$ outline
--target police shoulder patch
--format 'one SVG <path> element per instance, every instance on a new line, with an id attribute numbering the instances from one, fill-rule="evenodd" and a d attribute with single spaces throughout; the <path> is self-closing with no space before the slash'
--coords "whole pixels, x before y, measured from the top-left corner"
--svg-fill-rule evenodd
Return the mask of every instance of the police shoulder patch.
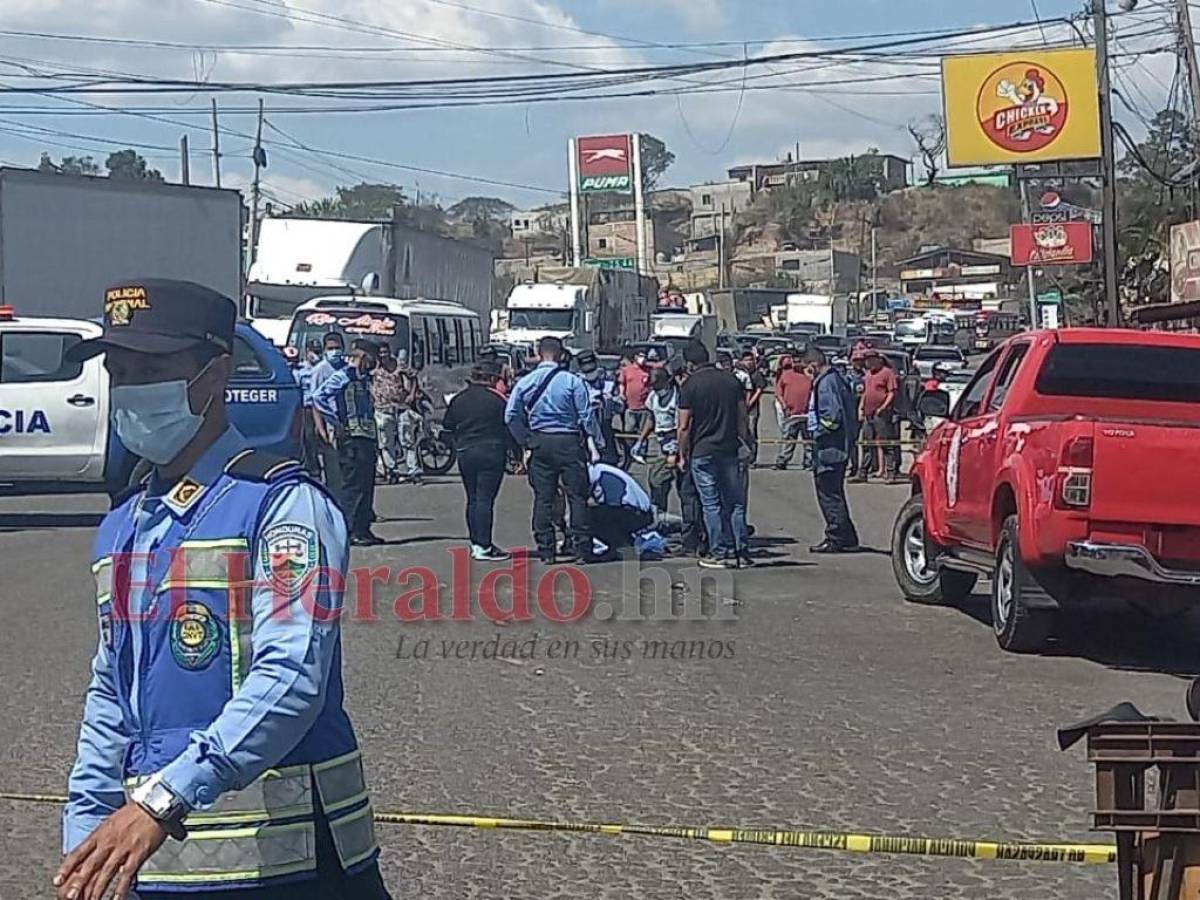
<path id="1" fill-rule="evenodd" d="M 172 616 L 169 634 L 169 641 L 172 655 L 178 665 L 186 670 L 200 670 L 206 668 L 217 655 L 220 645 L 220 628 L 211 611 L 201 602 L 187 602 L 180 605 Z"/>
<path id="2" fill-rule="evenodd" d="M 268 573 L 276 589 L 288 595 L 298 594 L 305 586 L 317 567 L 318 559 L 318 539 L 314 527 L 298 523 L 287 522 L 273 525 L 264 531 L 259 542 L 259 556 L 261 565 Z"/>

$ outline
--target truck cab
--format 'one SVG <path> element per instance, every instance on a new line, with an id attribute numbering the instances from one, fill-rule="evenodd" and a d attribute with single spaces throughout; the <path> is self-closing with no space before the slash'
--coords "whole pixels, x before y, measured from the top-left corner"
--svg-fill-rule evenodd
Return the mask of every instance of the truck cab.
<path id="1" fill-rule="evenodd" d="M 507 321 L 498 321 L 502 329 L 492 337 L 498 341 L 535 344 L 544 336 L 558 337 L 572 350 L 595 349 L 595 312 L 588 304 L 589 291 L 586 285 L 541 283 L 515 285 L 510 294 L 505 311 Z"/>
<path id="2" fill-rule="evenodd" d="M 0 483 L 26 493 L 66 490 L 108 490 L 111 494 L 126 487 L 138 461 L 120 442 L 109 425 L 109 382 L 102 355 L 77 364 L 65 361 L 65 354 L 75 343 L 101 335 L 101 326 L 89 320 L 17 316 L 11 307 L 0 307 Z M 245 323 L 238 322 L 235 334 L 232 373 L 225 397 L 230 420 L 252 445 L 285 455 L 295 455 L 299 436 L 301 405 L 300 390 L 285 360 L 269 341 Z"/>

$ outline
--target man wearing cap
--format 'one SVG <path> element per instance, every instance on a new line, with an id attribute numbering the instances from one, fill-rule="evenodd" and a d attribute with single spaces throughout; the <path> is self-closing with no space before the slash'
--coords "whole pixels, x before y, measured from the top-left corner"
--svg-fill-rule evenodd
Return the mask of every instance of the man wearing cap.
<path id="1" fill-rule="evenodd" d="M 650 389 L 650 366 L 646 351 L 638 350 L 633 356 L 632 360 L 621 366 L 617 377 L 619 394 L 625 408 L 624 420 L 623 424 L 626 431 L 635 434 L 640 434 L 649 415 L 646 405 Z M 633 442 L 625 441 L 624 452 L 628 455 Z"/>
<path id="2" fill-rule="evenodd" d="M 899 387 L 895 372 L 888 366 L 880 353 L 874 349 L 868 349 L 864 355 L 867 370 L 859 408 L 859 417 L 862 424 L 861 439 L 865 442 L 898 442 L 899 430 L 896 415 L 896 403 Z M 879 469 L 879 460 L 882 455 L 884 476 L 891 482 L 898 480 L 900 457 L 898 445 L 890 443 L 881 448 L 877 445 L 864 448 L 858 472 L 852 479 L 857 482 L 866 481 L 868 476 Z"/>
<path id="3" fill-rule="evenodd" d="M 293 372 L 301 389 L 303 410 L 302 421 L 301 448 L 302 459 L 306 470 L 314 478 L 319 478 L 321 473 L 319 452 L 320 445 L 315 428 L 315 422 L 312 412 L 312 397 L 314 368 L 322 361 L 322 344 L 317 338 L 311 338 L 306 342 L 304 358 Z"/>
<path id="4" fill-rule="evenodd" d="M 350 543 L 355 546 L 372 546 L 383 542 L 370 531 L 373 508 L 378 435 L 370 387 L 371 375 L 377 364 L 376 344 L 364 339 L 355 339 L 346 363 L 314 390 L 314 408 L 318 432 L 326 442 L 337 449 L 342 489 L 339 500 L 350 531 Z"/>
<path id="5" fill-rule="evenodd" d="M 322 342 L 323 350 L 322 358 L 314 364 L 310 380 L 310 395 L 337 371 L 346 365 L 344 350 L 344 338 L 339 332 L 331 331 L 325 335 Z M 310 414 L 313 421 L 313 431 L 317 438 L 317 446 L 324 476 L 324 483 L 336 496 L 340 495 L 342 488 L 340 469 L 336 447 L 328 440 L 328 434 L 318 427 L 319 417 L 314 406 Z"/>
<path id="6" fill-rule="evenodd" d="M 613 420 L 615 416 L 620 415 L 624 409 L 624 405 L 619 394 L 615 380 L 608 377 L 601 367 L 594 351 L 584 349 L 576 358 L 578 369 L 587 386 L 592 407 L 603 443 L 597 446 L 600 462 L 613 465 L 617 464 L 618 456 Z"/>
<path id="7" fill-rule="evenodd" d="M 313 900 L 326 897 L 387 898 L 376 864 L 378 852 L 355 734 L 344 710 L 339 619 L 348 558 L 344 520 L 324 488 L 307 476 L 299 463 L 254 450 L 227 421 L 224 394 L 230 371 L 236 309 L 232 300 L 191 282 L 147 279 L 110 288 L 105 297 L 103 336 L 74 346 L 68 355 L 79 361 L 105 352 L 113 426 L 125 446 L 154 465 L 146 480 L 115 506 L 98 528 L 93 566 L 100 631 L 63 821 L 65 857 L 53 880 L 58 900 L 128 895 L 135 884 L 140 900 L 162 900 L 166 897 Z"/>

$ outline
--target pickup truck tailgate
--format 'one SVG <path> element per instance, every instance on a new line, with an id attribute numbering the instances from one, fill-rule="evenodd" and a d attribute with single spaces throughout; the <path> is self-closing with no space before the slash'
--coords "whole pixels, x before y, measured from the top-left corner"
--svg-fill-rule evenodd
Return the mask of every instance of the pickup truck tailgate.
<path id="1" fill-rule="evenodd" d="M 1192 557 L 1200 556 L 1200 504 L 1194 501 L 1200 494 L 1200 428 L 1181 425 L 1101 422 L 1094 424 L 1094 457 L 1090 516 L 1094 524 L 1103 527 L 1102 523 L 1161 526 L 1196 545 L 1190 552 L 1168 555 Z"/>

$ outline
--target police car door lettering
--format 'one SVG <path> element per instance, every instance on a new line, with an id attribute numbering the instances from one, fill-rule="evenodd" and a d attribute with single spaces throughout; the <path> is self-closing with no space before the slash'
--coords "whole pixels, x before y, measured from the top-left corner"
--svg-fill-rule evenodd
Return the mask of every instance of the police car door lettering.
<path id="1" fill-rule="evenodd" d="M 10 410 L 0 408 L 0 435 L 19 434 L 52 433 L 47 417 L 44 410 L 36 409 L 30 412 L 22 409 Z"/>
<path id="2" fill-rule="evenodd" d="M 226 403 L 274 403 L 278 401 L 278 390 L 273 388 L 226 388 Z"/>

